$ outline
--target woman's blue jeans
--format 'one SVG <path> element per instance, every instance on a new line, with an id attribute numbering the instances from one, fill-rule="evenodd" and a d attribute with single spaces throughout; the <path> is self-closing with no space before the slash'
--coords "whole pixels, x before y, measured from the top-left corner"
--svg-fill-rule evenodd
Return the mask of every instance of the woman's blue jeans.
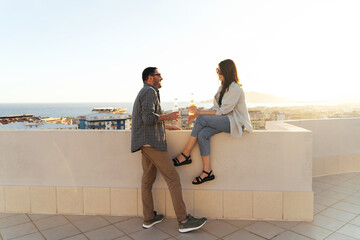
<path id="1" fill-rule="evenodd" d="M 223 132 L 230 133 L 230 122 L 228 116 L 224 115 L 199 115 L 196 120 L 194 127 L 191 134 L 192 137 L 197 137 L 200 150 L 201 157 L 202 156 L 209 156 L 210 154 L 210 137 L 218 133 Z"/>

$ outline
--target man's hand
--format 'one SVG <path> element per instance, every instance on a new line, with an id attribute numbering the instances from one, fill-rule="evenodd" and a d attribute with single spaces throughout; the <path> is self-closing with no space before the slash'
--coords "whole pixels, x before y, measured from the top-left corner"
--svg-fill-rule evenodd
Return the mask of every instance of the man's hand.
<path id="1" fill-rule="evenodd" d="M 171 121 L 176 120 L 182 118 L 179 116 L 179 112 L 177 111 L 175 112 L 173 112 L 168 114 L 164 114 L 160 115 L 159 119 L 158 119 L 157 123 L 164 121 Z"/>
<path id="2" fill-rule="evenodd" d="M 179 112 L 177 111 L 175 112 L 174 112 L 167 114 L 167 120 L 176 120 L 180 118 L 179 116 Z"/>
<path id="3" fill-rule="evenodd" d="M 165 125 L 165 128 L 168 130 L 182 130 L 179 126 L 175 125 Z"/>

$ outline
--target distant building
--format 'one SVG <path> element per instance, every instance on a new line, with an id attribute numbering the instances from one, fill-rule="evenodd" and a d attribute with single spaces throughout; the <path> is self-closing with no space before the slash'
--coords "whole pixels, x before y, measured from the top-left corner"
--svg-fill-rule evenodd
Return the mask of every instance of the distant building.
<path id="1" fill-rule="evenodd" d="M 73 118 L 63 117 L 59 117 L 57 118 L 45 118 L 41 119 L 49 123 L 63 124 L 66 125 L 72 125 L 74 120 Z"/>
<path id="2" fill-rule="evenodd" d="M 50 129 L 67 130 L 71 130 L 78 129 L 78 125 L 66 125 L 62 124 L 50 123 L 45 122 L 45 121 L 38 120 L 36 121 L 21 122 L 17 122 L 1 125 L 0 126 L 0 130 L 33 130 Z"/>
<path id="3" fill-rule="evenodd" d="M 93 108 L 92 112 L 105 113 L 122 114 L 126 114 L 127 110 L 126 108 L 122 108 L 106 107 L 103 107 L 99 108 Z"/>
<path id="4" fill-rule="evenodd" d="M 14 115 L 0 116 L 0 125 L 2 125 L 19 122 L 37 121 L 42 120 L 38 117 L 33 116 L 35 115 L 29 114 L 24 114 L 20 115 Z"/>
<path id="5" fill-rule="evenodd" d="M 84 129 L 105 130 L 126 130 L 130 129 L 131 123 L 131 117 L 130 117 L 126 114 L 115 114 L 106 112 L 104 113 L 93 113 L 86 116 L 80 118 L 80 129 Z"/>

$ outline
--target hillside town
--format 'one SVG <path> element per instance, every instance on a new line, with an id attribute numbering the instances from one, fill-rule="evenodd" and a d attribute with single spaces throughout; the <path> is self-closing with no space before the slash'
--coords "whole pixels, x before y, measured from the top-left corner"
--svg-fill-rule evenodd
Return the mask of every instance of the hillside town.
<path id="1" fill-rule="evenodd" d="M 88 115 L 75 117 L 43 118 L 29 114 L 4 116 L 0 116 L 0 130 L 13 129 L 63 129 L 72 130 L 76 129 L 99 130 L 131 130 L 131 115 L 127 114 L 127 109 L 123 108 L 103 107 L 105 108 L 94 108 Z M 272 107 L 260 106 L 248 109 L 253 128 L 256 130 L 264 130 L 267 121 L 280 121 L 289 120 L 312 119 L 348 118 L 353 118 L 360 117 L 360 104 L 344 104 L 340 105 L 317 105 L 295 106 L 288 106 L 284 107 L 276 106 Z M 194 122 L 188 123 L 188 108 L 178 108 L 180 118 L 176 121 L 168 121 L 166 124 L 177 125 L 186 130 L 192 129 Z M 170 110 L 164 112 L 167 113 L 172 111 Z"/>

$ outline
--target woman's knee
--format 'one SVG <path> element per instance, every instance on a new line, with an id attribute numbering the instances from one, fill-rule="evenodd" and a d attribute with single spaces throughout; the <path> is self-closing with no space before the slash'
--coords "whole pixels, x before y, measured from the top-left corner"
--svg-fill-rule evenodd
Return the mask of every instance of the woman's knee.
<path id="1" fill-rule="evenodd" d="M 199 132 L 198 137 L 198 141 L 205 141 L 209 139 L 209 137 L 207 133 L 206 129 L 203 129 L 203 130 Z"/>
<path id="2" fill-rule="evenodd" d="M 203 126 L 207 123 L 206 122 L 204 115 L 199 115 L 196 119 L 195 124 L 198 124 Z"/>

